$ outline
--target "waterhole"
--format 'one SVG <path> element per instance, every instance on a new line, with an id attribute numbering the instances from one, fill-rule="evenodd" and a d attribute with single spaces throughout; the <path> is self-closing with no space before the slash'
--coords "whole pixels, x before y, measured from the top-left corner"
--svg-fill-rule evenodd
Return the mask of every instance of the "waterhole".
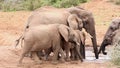
<path id="1" fill-rule="evenodd" d="M 110 57 L 107 55 L 105 55 L 101 54 L 103 53 L 99 54 L 99 59 L 97 59 L 96 60 L 95 55 L 93 51 L 93 48 L 91 47 L 87 47 L 86 50 L 85 54 L 86 52 L 86 59 L 83 61 L 87 62 L 91 62 L 102 63 L 110 60 Z"/>

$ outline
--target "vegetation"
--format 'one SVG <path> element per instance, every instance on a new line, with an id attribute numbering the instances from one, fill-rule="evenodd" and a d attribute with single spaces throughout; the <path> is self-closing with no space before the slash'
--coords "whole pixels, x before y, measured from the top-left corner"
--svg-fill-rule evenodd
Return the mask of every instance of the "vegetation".
<path id="1" fill-rule="evenodd" d="M 112 2 L 118 5 L 120 5 L 120 0 L 109 0 Z"/>
<path id="2" fill-rule="evenodd" d="M 0 0 L 0 9 L 4 11 L 11 11 L 26 10 L 33 10 L 42 6 L 52 6 L 60 8 L 62 7 L 66 8 L 67 7 L 76 6 L 80 4 L 80 3 L 84 3 L 88 1 L 86 0 Z"/>
<path id="3" fill-rule="evenodd" d="M 111 50 L 109 55 L 111 59 L 110 61 L 114 64 L 120 66 L 120 40 L 119 42 L 115 42 L 117 43 L 113 45 L 115 46 L 112 47 L 112 50 Z"/>

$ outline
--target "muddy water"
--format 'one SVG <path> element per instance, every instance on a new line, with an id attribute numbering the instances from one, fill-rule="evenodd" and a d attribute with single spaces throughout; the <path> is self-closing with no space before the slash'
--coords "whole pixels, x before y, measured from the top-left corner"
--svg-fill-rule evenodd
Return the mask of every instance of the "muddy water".
<path id="1" fill-rule="evenodd" d="M 86 59 L 83 61 L 88 62 L 92 62 L 99 63 L 103 63 L 110 60 L 110 57 L 107 55 L 100 54 L 99 57 L 99 59 L 95 59 L 95 56 L 93 52 L 93 48 L 91 47 L 87 47 L 86 50 Z"/>

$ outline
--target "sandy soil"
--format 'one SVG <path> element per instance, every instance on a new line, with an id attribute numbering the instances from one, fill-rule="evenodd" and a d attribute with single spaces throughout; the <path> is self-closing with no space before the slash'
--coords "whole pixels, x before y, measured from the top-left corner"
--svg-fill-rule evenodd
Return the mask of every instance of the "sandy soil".
<path id="1" fill-rule="evenodd" d="M 87 61 L 82 63 L 79 61 L 74 61 L 62 63 L 59 62 L 57 65 L 52 64 L 50 61 L 43 61 L 43 63 L 41 64 L 34 64 L 36 63 L 32 61 L 34 60 L 29 59 L 31 58 L 25 57 L 23 61 L 23 66 L 19 67 L 17 65 L 18 61 L 20 57 L 21 51 L 21 47 L 14 48 L 16 47 L 12 46 L 0 46 L 0 56 L 1 54 L 0 59 L 0 68 L 109 68 L 107 67 L 116 68 L 114 66 L 110 66 L 112 65 L 107 62 L 101 62 L 103 63 L 99 62 L 87 62 Z"/>
<path id="2" fill-rule="evenodd" d="M 32 12 L 28 11 L 18 11 L 16 12 L 0 12 L 0 68 L 19 68 L 16 66 L 21 52 L 21 48 L 19 47 L 15 49 L 14 45 L 15 41 L 22 33 L 22 32 L 24 29 L 27 19 Z M 113 4 L 107 1 L 103 0 L 93 0 L 92 2 L 86 3 L 81 5 L 81 8 L 82 7 L 92 12 L 93 12 L 94 18 L 95 16 L 96 26 L 97 41 L 99 47 L 101 43 L 105 33 L 108 27 L 108 25 L 112 19 L 116 17 L 120 17 L 120 7 Z M 81 63 L 77 61 L 73 62 L 70 62 L 60 63 L 56 65 L 51 64 L 49 61 L 45 62 L 44 60 L 43 64 L 39 65 L 34 64 L 34 63 L 31 59 L 27 58 L 25 58 L 23 62 L 24 62 L 24 66 L 20 68 L 113 68 L 115 66 L 111 66 L 108 62 L 101 63 L 97 62 L 85 62 Z M 89 38 L 85 41 L 88 43 L 85 43 L 91 46 L 91 42 Z"/>

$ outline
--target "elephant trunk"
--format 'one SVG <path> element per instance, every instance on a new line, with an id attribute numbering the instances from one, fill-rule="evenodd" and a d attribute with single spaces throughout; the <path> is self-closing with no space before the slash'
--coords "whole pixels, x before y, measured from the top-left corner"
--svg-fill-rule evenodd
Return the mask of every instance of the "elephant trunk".
<path id="1" fill-rule="evenodd" d="M 82 62 L 83 62 L 83 58 L 82 57 L 79 49 L 81 48 L 79 48 L 80 44 L 78 43 L 74 44 L 76 45 L 75 48 L 76 52 L 78 56 L 81 61 Z"/>
<path id="2" fill-rule="evenodd" d="M 94 18 L 93 17 L 89 17 L 88 21 L 85 22 L 84 27 L 88 33 L 92 36 L 91 38 L 92 42 L 95 55 L 96 59 L 100 58 L 98 56 L 98 52 L 97 43 L 96 36 L 95 25 Z"/>
<path id="3" fill-rule="evenodd" d="M 113 31 L 112 31 L 110 27 L 109 27 L 105 35 L 100 47 L 98 54 L 101 53 L 101 50 L 103 54 L 106 55 L 108 53 L 106 52 L 105 51 L 105 47 L 111 44 L 112 42 L 112 37 L 110 36 Z"/>
<path id="4" fill-rule="evenodd" d="M 102 50 L 102 52 L 105 56 L 107 53 L 106 51 L 105 53 L 105 47 L 108 45 L 104 43 L 106 42 L 104 41 L 103 41 L 99 50 L 98 54 L 100 54 Z"/>

